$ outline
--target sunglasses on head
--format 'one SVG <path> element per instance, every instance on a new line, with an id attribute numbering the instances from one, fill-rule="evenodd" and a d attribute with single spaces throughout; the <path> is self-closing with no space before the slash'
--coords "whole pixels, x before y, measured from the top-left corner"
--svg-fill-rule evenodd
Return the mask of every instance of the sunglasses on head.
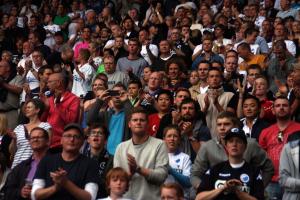
<path id="1" fill-rule="evenodd" d="M 283 131 L 279 131 L 277 137 L 279 143 L 282 143 L 283 141 Z"/>

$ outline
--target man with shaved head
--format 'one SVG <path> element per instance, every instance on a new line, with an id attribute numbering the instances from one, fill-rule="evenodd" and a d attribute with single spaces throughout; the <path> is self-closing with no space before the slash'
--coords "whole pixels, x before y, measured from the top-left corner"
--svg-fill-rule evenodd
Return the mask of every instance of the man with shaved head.
<path id="1" fill-rule="evenodd" d="M 5 61 L 1 61 L 0 64 L 0 113 L 4 113 L 6 116 L 8 120 L 8 127 L 12 129 L 16 128 L 18 116 L 19 100 L 20 95 L 22 91 L 22 86 L 24 82 L 22 77 L 18 75 L 17 74 L 16 70 L 12 70 L 12 68 L 9 63 Z"/>
<path id="2" fill-rule="evenodd" d="M 41 93 L 41 99 L 43 99 L 47 109 L 45 116 L 45 120 L 52 126 L 52 134 L 50 146 L 50 152 L 55 153 L 61 151 L 61 146 L 60 142 L 63 131 L 64 126 L 70 123 L 74 122 L 78 122 L 80 106 L 80 99 L 70 92 L 67 89 L 68 82 L 67 77 L 64 73 L 54 73 L 49 76 L 48 80 L 47 85 L 52 95 L 48 98 Z"/>

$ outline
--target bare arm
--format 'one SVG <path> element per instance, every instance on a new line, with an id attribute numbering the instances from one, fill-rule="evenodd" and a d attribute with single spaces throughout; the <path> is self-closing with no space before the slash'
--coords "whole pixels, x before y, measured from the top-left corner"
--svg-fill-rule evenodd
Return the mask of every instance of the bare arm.
<path id="1" fill-rule="evenodd" d="M 46 188 L 42 188 L 37 190 L 36 191 L 34 194 L 35 199 L 37 200 L 44 199 L 48 198 L 54 194 L 58 191 L 58 187 L 56 185 L 52 185 L 52 186 Z"/>
<path id="2" fill-rule="evenodd" d="M 209 200 L 214 199 L 220 194 L 224 191 L 224 188 L 219 188 L 209 191 L 205 191 L 200 193 L 196 196 L 196 200 Z"/>
<path id="3" fill-rule="evenodd" d="M 13 93 L 18 95 L 22 93 L 22 89 L 23 91 L 22 87 L 21 87 L 14 85 L 9 84 L 5 82 L 2 82 L 0 85 L 9 91 Z"/>

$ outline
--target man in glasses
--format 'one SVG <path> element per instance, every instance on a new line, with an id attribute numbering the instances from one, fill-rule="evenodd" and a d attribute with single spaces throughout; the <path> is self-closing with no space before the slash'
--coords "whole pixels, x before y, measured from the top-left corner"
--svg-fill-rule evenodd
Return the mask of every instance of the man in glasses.
<path id="1" fill-rule="evenodd" d="M 8 177 L 5 188 L 6 188 L 5 199 L 29 199 L 31 191 L 32 183 L 33 178 L 37 168 L 37 166 L 41 159 L 45 156 L 50 144 L 48 132 L 44 128 L 36 127 L 31 130 L 29 138 L 29 142 L 31 149 L 32 147 L 33 152 L 32 156 L 28 159 L 22 162 L 14 168 Z"/>
<path id="2" fill-rule="evenodd" d="M 218 116 L 216 122 L 217 137 L 214 138 L 203 144 L 200 148 L 191 170 L 191 182 L 195 189 L 197 189 L 201 183 L 201 178 L 209 168 L 227 160 L 228 160 L 228 155 L 225 149 L 225 137 L 230 129 L 240 127 L 240 122 L 232 112 L 221 112 Z M 256 167 L 260 168 L 262 172 L 264 186 L 266 186 L 269 182 L 274 173 L 274 169 L 271 160 L 267 156 L 266 152 L 259 146 L 255 139 L 249 138 L 247 140 L 247 147 L 244 154 L 244 159 L 246 162 L 251 163 Z"/>
<path id="3" fill-rule="evenodd" d="M 89 126 L 89 132 L 87 140 L 87 144 L 83 149 L 83 154 L 92 159 L 96 161 L 97 161 L 99 169 L 98 172 L 98 176 L 100 180 L 98 193 L 97 198 L 102 198 L 107 197 L 108 193 L 107 195 L 105 184 L 105 178 L 108 171 L 112 168 L 113 164 L 113 157 L 109 155 L 108 151 L 106 150 L 106 146 L 107 140 L 109 133 L 106 127 L 103 125 L 99 123 L 94 123 Z"/>
<path id="4" fill-rule="evenodd" d="M 79 151 L 84 141 L 84 134 L 79 124 L 72 123 L 65 126 L 61 140 L 62 148 L 62 153 L 46 155 L 41 161 L 37 169 L 33 183 L 31 194 L 31 199 L 88 199 L 95 200 L 97 195 L 98 187 L 98 178 L 96 175 L 98 170 L 96 162 L 91 159 L 81 155 Z"/>
<path id="5" fill-rule="evenodd" d="M 111 89 L 112 89 L 115 84 L 119 82 L 120 82 L 126 86 L 127 87 L 129 81 L 129 77 L 128 74 L 120 71 L 116 71 L 116 62 L 114 56 L 110 55 L 109 55 L 105 57 L 104 56 L 103 62 L 104 60 L 104 66 L 105 72 L 108 78 L 108 88 Z"/>
<path id="6" fill-rule="evenodd" d="M 280 96 L 275 99 L 273 106 L 273 113 L 275 114 L 277 122 L 269 127 L 263 130 L 259 138 L 259 143 L 262 148 L 267 152 L 268 156 L 272 161 L 275 169 L 275 173 L 273 177 L 271 182 L 266 189 L 268 193 L 270 199 L 274 198 L 281 199 L 283 193 L 278 182 L 279 180 L 279 166 L 280 154 L 282 150 L 285 143 L 287 143 L 288 136 L 294 132 L 300 130 L 300 124 L 291 120 L 291 107 L 287 98 L 282 96 Z"/>

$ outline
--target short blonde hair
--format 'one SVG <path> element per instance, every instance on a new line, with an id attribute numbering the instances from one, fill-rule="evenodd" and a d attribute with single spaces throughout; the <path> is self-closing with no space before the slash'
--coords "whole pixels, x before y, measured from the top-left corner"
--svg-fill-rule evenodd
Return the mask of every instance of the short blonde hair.
<path id="1" fill-rule="evenodd" d="M 110 183 L 111 179 L 115 178 L 120 179 L 124 179 L 127 183 L 127 185 L 126 192 L 129 188 L 130 177 L 129 175 L 123 168 L 119 167 L 115 167 L 115 168 L 110 169 L 106 176 L 106 187 L 108 192 L 110 192 Z"/>

